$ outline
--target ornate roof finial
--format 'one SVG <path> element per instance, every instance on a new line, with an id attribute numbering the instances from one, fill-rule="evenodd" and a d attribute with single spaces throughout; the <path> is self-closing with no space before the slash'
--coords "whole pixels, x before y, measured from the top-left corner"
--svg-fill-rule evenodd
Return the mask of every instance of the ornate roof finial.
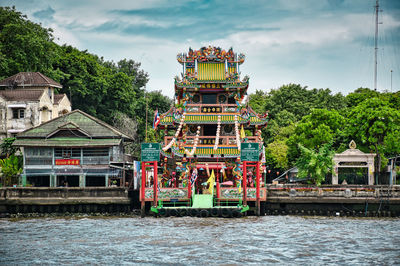
<path id="1" fill-rule="evenodd" d="M 349 143 L 349 148 L 352 149 L 356 149 L 356 144 L 354 140 L 351 140 L 350 145 Z"/>

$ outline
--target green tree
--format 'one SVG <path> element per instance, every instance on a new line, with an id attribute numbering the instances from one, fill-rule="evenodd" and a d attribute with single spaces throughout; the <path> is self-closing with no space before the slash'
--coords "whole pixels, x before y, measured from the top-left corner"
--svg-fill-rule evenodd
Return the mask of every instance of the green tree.
<path id="1" fill-rule="evenodd" d="M 39 24 L 34 23 L 28 20 L 26 16 L 17 11 L 14 7 L 0 7 L 0 80 L 17 73 L 27 71 L 40 71 L 45 74 L 52 73 L 52 64 L 56 56 L 57 45 L 53 41 L 52 30 L 44 28 Z"/>
<path id="2" fill-rule="evenodd" d="M 293 134 L 289 138 L 287 143 L 289 147 L 288 153 L 289 161 L 294 162 L 300 154 L 299 144 L 307 148 L 316 150 L 326 143 L 332 143 L 337 149 L 343 141 L 344 135 L 344 126 L 347 120 L 335 110 L 317 109 L 313 109 L 310 114 L 303 117 L 296 127 Z"/>
<path id="3" fill-rule="evenodd" d="M 266 160 L 270 166 L 274 168 L 283 169 L 287 169 L 289 166 L 287 154 L 288 150 L 288 146 L 286 145 L 286 141 L 285 139 L 281 140 L 278 139 L 273 142 L 268 144 L 266 147 Z"/>
<path id="4" fill-rule="evenodd" d="M 145 120 L 144 103 L 144 87 L 148 81 L 148 74 L 140 68 L 140 63 L 130 59 L 124 59 L 116 63 L 109 61 L 105 61 L 101 58 L 86 51 L 81 51 L 69 45 L 59 46 L 53 42 L 52 30 L 44 28 L 40 25 L 32 22 L 14 8 L 0 7 L 0 78 L 4 78 L 20 72 L 31 71 L 38 71 L 48 76 L 64 86 L 56 92 L 67 94 L 71 101 L 73 109 L 80 109 L 108 123 L 112 123 L 112 115 L 116 110 L 127 115 L 139 123 L 138 132 L 143 137 Z"/>
<path id="5" fill-rule="evenodd" d="M 400 129 L 400 111 L 391 107 L 389 101 L 377 97 L 364 100 L 351 110 L 349 114 L 347 126 L 347 134 L 357 142 L 360 149 L 366 152 L 372 150 L 377 154 L 375 168 L 377 172 L 380 172 L 382 163 L 385 159 L 385 154 L 396 154 L 400 153 L 398 142 Z"/>
<path id="6" fill-rule="evenodd" d="M 380 96 L 380 93 L 374 90 L 372 90 L 368 88 L 361 88 L 363 87 L 356 89 L 354 92 L 350 93 L 346 96 L 346 100 L 348 104 L 349 107 L 351 108 L 356 106 L 362 102 L 368 99 L 378 97 Z"/>
<path id="7" fill-rule="evenodd" d="M 301 152 L 301 156 L 297 159 L 296 165 L 298 169 L 298 176 L 303 179 L 305 178 L 315 185 L 320 186 L 322 182 L 324 182 L 327 174 L 332 171 L 334 165 L 333 161 L 334 151 L 330 149 L 332 144 L 328 143 L 321 146 L 317 153 L 312 149 L 307 148 L 300 144 L 298 145 Z"/>
<path id="8" fill-rule="evenodd" d="M 12 155 L 7 158 L 3 159 L 0 159 L 0 170 L 1 182 L 3 186 L 11 186 L 18 183 L 18 179 L 20 174 L 22 171 L 22 158 L 14 155 Z"/>
<path id="9" fill-rule="evenodd" d="M 15 154 L 15 153 L 20 149 L 12 145 L 14 144 L 15 138 L 13 137 L 9 137 L 11 138 L 4 138 L 1 143 L 0 146 L 0 158 L 7 158 L 10 156 Z"/>
<path id="10" fill-rule="evenodd" d="M 248 98 L 249 98 L 249 104 L 253 110 L 257 113 L 265 113 L 266 110 L 267 112 L 265 105 L 267 100 L 268 102 L 269 98 L 269 95 L 261 90 L 255 90 L 257 91 L 253 94 L 250 94 Z"/>
<path id="11" fill-rule="evenodd" d="M 328 89 L 316 89 L 308 90 L 307 87 L 303 87 L 297 84 L 282 85 L 278 90 L 272 90 L 269 94 L 269 100 L 265 102 L 265 110 L 270 110 L 270 116 L 273 120 L 280 111 L 285 110 L 295 115 L 297 122 L 304 116 L 310 113 L 311 110 L 315 108 L 324 108 L 330 110 L 340 110 L 346 107 L 346 103 L 345 98 L 341 94 L 331 95 L 331 91 Z"/>

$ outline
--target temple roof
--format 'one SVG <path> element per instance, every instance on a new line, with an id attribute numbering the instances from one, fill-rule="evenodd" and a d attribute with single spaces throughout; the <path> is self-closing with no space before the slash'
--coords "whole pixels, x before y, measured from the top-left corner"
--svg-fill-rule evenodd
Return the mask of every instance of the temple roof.
<path id="1" fill-rule="evenodd" d="M 185 113 L 185 124 L 217 124 L 218 120 L 218 116 L 221 116 L 221 124 L 233 124 L 235 121 L 235 115 L 237 115 L 238 121 L 241 124 L 245 124 L 250 123 L 250 125 L 265 125 L 268 121 L 268 115 L 261 116 L 256 114 L 250 107 L 246 115 L 243 111 L 241 116 L 239 113 L 222 113 L 218 114 L 196 113 Z M 173 107 L 166 113 L 160 116 L 160 120 L 161 118 L 160 125 L 168 125 L 179 124 L 181 116 L 177 114 L 175 108 Z"/>
<path id="2" fill-rule="evenodd" d="M 231 87 L 247 87 L 248 85 L 247 81 L 241 82 L 245 84 L 237 84 L 233 85 L 233 83 L 241 83 L 239 73 L 239 65 L 243 63 L 246 57 L 242 54 L 234 53 L 232 47 L 227 51 L 222 49 L 219 47 L 214 47 L 210 46 L 208 47 L 203 47 L 198 50 L 192 50 L 190 47 L 188 53 L 182 53 L 177 55 L 177 61 L 184 66 L 184 70 L 182 74 L 182 80 L 176 77 L 175 82 L 177 88 L 198 88 L 197 84 L 204 83 L 222 83 L 231 84 Z"/>

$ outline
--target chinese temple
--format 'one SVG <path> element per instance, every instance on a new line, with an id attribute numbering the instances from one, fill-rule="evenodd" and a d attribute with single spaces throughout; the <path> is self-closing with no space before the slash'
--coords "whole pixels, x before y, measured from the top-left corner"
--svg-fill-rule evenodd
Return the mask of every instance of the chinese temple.
<path id="1" fill-rule="evenodd" d="M 265 181 L 262 174 L 265 169 L 265 157 L 261 129 L 267 125 L 268 114 L 258 114 L 253 111 L 246 100 L 249 77 L 240 78 L 240 66 L 245 62 L 245 56 L 234 52 L 232 48 L 227 51 L 217 47 L 208 46 L 194 51 L 190 47 L 188 53 L 178 54 L 177 60 L 182 66 L 183 71 L 181 77 L 175 77 L 175 104 L 168 112 L 161 114 L 157 122 L 159 133 L 164 135 L 164 140 L 161 146 L 161 158 L 158 164 L 142 163 L 143 174 L 141 197 L 143 209 L 146 201 L 153 202 L 151 210 L 161 216 L 208 216 L 239 217 L 249 211 L 259 215 L 262 202 L 266 200 Z M 246 143 L 256 144 L 256 157 L 251 161 L 244 161 L 241 157 L 241 147 Z M 149 167 L 153 167 L 152 173 L 149 172 Z"/>

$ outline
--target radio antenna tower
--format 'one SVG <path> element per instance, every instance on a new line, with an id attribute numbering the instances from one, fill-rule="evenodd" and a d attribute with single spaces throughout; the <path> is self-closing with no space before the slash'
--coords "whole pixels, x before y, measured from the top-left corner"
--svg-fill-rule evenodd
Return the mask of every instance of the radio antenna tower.
<path id="1" fill-rule="evenodd" d="M 379 0 L 376 0 L 375 11 L 375 53 L 374 57 L 375 61 L 374 70 L 374 89 L 376 92 L 377 88 L 377 64 L 378 44 L 378 28 L 379 20 L 378 22 L 379 7 Z"/>

